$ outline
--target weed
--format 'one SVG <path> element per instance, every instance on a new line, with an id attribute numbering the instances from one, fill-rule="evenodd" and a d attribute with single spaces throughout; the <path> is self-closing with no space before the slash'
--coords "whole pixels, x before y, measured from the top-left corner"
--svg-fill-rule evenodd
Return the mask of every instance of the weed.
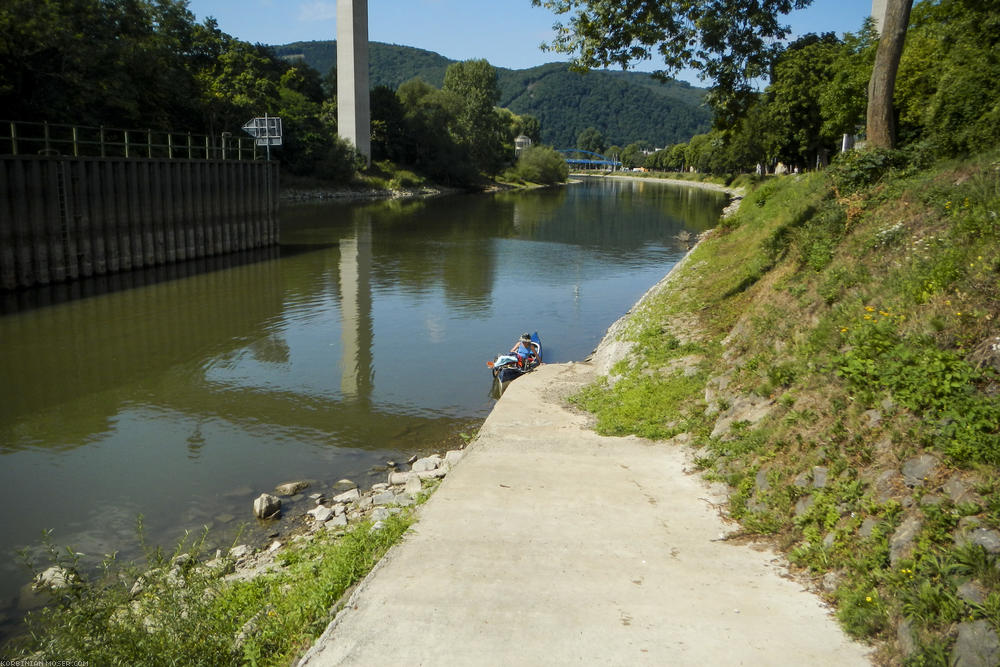
<path id="1" fill-rule="evenodd" d="M 71 654 L 94 664 L 149 664 L 152 655 L 157 664 L 288 664 L 303 646 L 308 646 L 330 621 L 330 609 L 347 588 L 362 577 L 411 524 L 409 516 L 391 516 L 378 531 L 371 530 L 371 523 L 361 523 L 339 540 L 321 533 L 302 546 L 293 546 L 280 557 L 281 568 L 248 581 L 227 581 L 223 576 L 233 564 L 223 559 L 202 564 L 200 550 L 205 538 L 181 542 L 169 558 L 158 549 L 147 549 L 147 567 L 106 558 L 97 577 L 88 577 L 73 559 L 57 558 L 75 582 L 53 604 L 29 615 L 30 638 L 22 653 L 33 658 L 59 660 Z"/>
<path id="2" fill-rule="evenodd" d="M 841 587 L 837 592 L 837 599 L 838 605 L 837 616 L 848 633 L 856 638 L 870 638 L 886 630 L 889 625 L 888 607 L 880 595 L 878 590 L 871 582 L 861 582 L 852 586 Z"/>

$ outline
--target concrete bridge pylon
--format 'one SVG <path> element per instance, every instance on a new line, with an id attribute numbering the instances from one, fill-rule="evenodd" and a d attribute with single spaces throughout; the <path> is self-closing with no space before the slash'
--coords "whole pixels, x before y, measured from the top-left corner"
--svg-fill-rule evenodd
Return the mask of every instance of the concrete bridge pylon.
<path id="1" fill-rule="evenodd" d="M 369 91 L 368 0 L 337 0 L 337 79 L 338 135 L 351 142 L 370 164 L 371 160 L 370 127 L 371 117 Z"/>

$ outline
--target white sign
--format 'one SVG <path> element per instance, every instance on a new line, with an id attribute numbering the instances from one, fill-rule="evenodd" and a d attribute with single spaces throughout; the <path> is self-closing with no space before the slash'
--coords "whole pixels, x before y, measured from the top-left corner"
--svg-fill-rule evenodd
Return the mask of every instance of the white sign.
<path id="1" fill-rule="evenodd" d="M 252 119 L 242 126 L 242 129 L 255 138 L 257 145 L 266 146 L 278 146 L 282 145 L 282 126 L 280 117 L 270 117 L 265 115 L 265 117 L 258 117 Z"/>

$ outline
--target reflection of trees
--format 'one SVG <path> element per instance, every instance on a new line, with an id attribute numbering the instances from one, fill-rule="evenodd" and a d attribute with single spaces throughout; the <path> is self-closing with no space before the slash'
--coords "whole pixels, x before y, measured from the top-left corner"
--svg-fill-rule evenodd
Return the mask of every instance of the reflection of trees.
<path id="1" fill-rule="evenodd" d="M 727 199 L 724 194 L 714 191 L 643 181 L 609 180 L 586 180 L 562 205 L 559 214 L 547 219 L 544 225 L 535 226 L 528 237 L 537 240 L 579 245 L 602 251 L 610 248 L 613 254 L 638 248 L 652 240 L 663 240 L 673 237 L 682 230 L 700 231 L 714 226 Z M 517 200 L 519 208 L 532 205 L 532 192 Z M 518 211 L 517 217 L 522 220 L 532 216 Z"/>
<path id="2" fill-rule="evenodd" d="M 494 259 L 489 247 L 490 239 L 504 234 L 512 226 L 513 206 L 494 202 L 493 198 L 478 196 L 456 197 L 425 201 L 422 206 L 404 211 L 373 209 L 373 272 L 375 283 L 397 285 L 416 293 L 429 291 L 439 283 L 450 306 L 468 312 L 477 312 L 488 306 L 495 278 Z"/>
<path id="3" fill-rule="evenodd" d="M 45 432 L 54 434 L 50 442 L 77 442 L 78 438 L 58 433 L 62 424 L 72 424 L 76 434 L 102 432 L 118 412 L 122 398 L 115 390 L 158 375 L 176 364 L 215 356 L 244 343 L 248 332 L 259 331 L 261 324 L 282 313 L 282 278 L 277 263 L 266 261 L 113 293 L 0 318 L 0 337 L 3 341 L 0 362 L 0 425 L 13 425 L 30 416 L 48 415 Z"/>
<path id="4" fill-rule="evenodd" d="M 282 336 L 272 333 L 256 341 L 249 346 L 250 352 L 256 360 L 266 363 L 284 364 L 289 362 L 290 354 L 290 350 L 288 345 Z"/>

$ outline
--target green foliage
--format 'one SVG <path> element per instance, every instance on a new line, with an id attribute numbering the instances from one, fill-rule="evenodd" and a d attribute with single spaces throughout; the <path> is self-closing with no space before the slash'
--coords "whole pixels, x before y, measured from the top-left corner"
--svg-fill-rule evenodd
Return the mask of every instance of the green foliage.
<path id="1" fill-rule="evenodd" d="M 609 389 L 607 382 L 600 382 L 585 389 L 570 400 L 597 415 L 597 432 L 607 435 L 619 435 L 634 434 L 647 438 L 660 439 L 669 437 L 681 431 L 680 423 L 683 418 L 682 409 L 686 402 L 698 393 L 702 385 L 696 378 L 674 376 L 664 378 L 642 373 L 631 372 Z"/>
<path id="2" fill-rule="evenodd" d="M 870 401 L 881 391 L 889 391 L 895 400 L 924 418 L 932 442 L 959 463 L 1000 463 L 1000 407 L 994 399 L 981 392 L 980 388 L 996 380 L 996 373 L 987 368 L 979 369 L 954 352 L 940 349 L 927 337 L 901 336 L 898 330 L 899 317 L 888 311 L 879 311 L 877 316 L 873 307 L 867 307 L 865 318 L 851 327 L 848 337 L 850 348 L 840 355 L 835 363 L 836 373 Z"/>
<path id="3" fill-rule="evenodd" d="M 870 186 L 876 183 L 896 168 L 903 166 L 904 160 L 902 153 L 898 151 L 876 148 L 863 150 L 854 150 L 841 153 L 836 156 L 828 171 L 834 182 L 842 193 L 850 193 Z"/>
<path id="4" fill-rule="evenodd" d="M 555 150 L 549 147 L 533 145 L 524 150 L 519 158 L 514 171 L 517 178 L 527 182 L 541 184 L 551 184 L 565 182 L 569 174 L 568 165 L 562 155 Z"/>
<path id="5" fill-rule="evenodd" d="M 826 33 L 821 36 L 807 35 L 793 42 L 776 61 L 771 85 L 767 89 L 767 112 L 771 117 L 768 130 L 767 155 L 786 163 L 807 166 L 814 166 L 822 150 L 832 148 L 839 136 L 825 127 L 822 108 L 816 91 L 821 90 L 833 76 L 834 64 L 843 48 L 839 39 L 832 33 Z"/>
<path id="6" fill-rule="evenodd" d="M 570 14 L 568 25 L 557 25 L 556 37 L 551 48 L 574 55 L 577 65 L 586 68 L 604 67 L 612 64 L 626 67 L 633 61 L 652 58 L 654 51 L 662 60 L 665 70 L 661 75 L 673 74 L 685 67 L 696 67 L 715 83 L 710 98 L 720 124 L 724 126 L 741 111 L 753 96 L 751 82 L 766 75 L 775 55 L 781 50 L 780 40 L 788 33 L 780 18 L 792 9 L 789 3 L 771 0 L 715 5 L 711 3 L 671 1 L 654 3 L 637 0 L 610 3 L 603 0 L 533 0 L 533 4 L 547 7 L 558 14 Z"/>
<path id="7" fill-rule="evenodd" d="M 580 132 L 576 139 L 576 147 L 583 150 L 601 154 L 605 151 L 607 144 L 601 132 L 594 127 L 590 126 Z"/>
<path id="8" fill-rule="evenodd" d="M 823 271 L 833 260 L 835 251 L 846 230 L 846 215 L 841 205 L 833 200 L 826 200 L 822 205 L 817 213 L 809 218 L 799 231 L 796 238 L 800 254 L 800 264 L 816 272 Z"/>
<path id="9" fill-rule="evenodd" d="M 28 616 L 31 635 L 22 653 L 36 659 L 61 660 L 70 655 L 93 664 L 182 664 L 189 665 L 287 664 L 324 629 L 330 618 L 330 610 L 350 586 L 361 579 L 408 527 L 412 519 L 392 515 L 377 532 L 367 523 L 359 525 L 338 540 L 323 533 L 280 554 L 282 568 L 246 581 L 227 582 L 223 576 L 233 564 L 224 560 L 210 565 L 200 562 L 202 540 L 181 543 L 169 557 L 158 550 L 147 551 L 147 567 L 106 558 L 99 577 L 89 579 L 73 558 L 56 557 L 57 563 L 69 571 L 74 584 L 52 605 Z"/>
<path id="10" fill-rule="evenodd" d="M 884 631 L 889 625 L 889 611 L 885 602 L 881 597 L 877 588 L 869 583 L 865 582 L 849 587 L 842 587 L 837 590 L 837 616 L 845 629 L 850 635 L 859 638 L 866 638 L 875 636 Z"/>
<path id="11" fill-rule="evenodd" d="M 610 142 L 622 145 L 644 140 L 658 146 L 684 141 L 694 134 L 708 130 L 712 115 L 704 106 L 705 90 L 679 81 L 661 82 L 642 72 L 595 71 L 584 75 L 571 70 L 569 63 L 551 63 L 522 70 L 497 69 L 501 92 L 500 105 L 521 116 L 530 116 L 542 122 L 537 128 L 519 128 L 514 134 L 526 134 L 534 140 L 561 148 L 573 147 L 580 129 L 591 125 L 598 127 Z M 373 87 L 384 86 L 395 90 L 404 83 L 418 77 L 438 89 L 443 85 L 445 72 L 454 62 L 436 53 L 410 47 L 371 42 L 369 52 Z M 335 41 L 295 42 L 273 48 L 279 57 L 293 59 L 300 58 L 320 72 L 330 72 L 336 61 Z"/>
<path id="12" fill-rule="evenodd" d="M 1000 53 L 997 48 L 1000 23 L 996 9 L 991 3 L 951 0 L 946 2 L 925 2 L 914 5 L 906 47 L 900 64 L 895 97 L 899 110 L 900 136 L 909 143 L 927 141 L 934 146 L 939 155 L 953 155 L 973 153 L 1000 141 L 1000 94 L 994 82 L 1000 77 Z"/>

